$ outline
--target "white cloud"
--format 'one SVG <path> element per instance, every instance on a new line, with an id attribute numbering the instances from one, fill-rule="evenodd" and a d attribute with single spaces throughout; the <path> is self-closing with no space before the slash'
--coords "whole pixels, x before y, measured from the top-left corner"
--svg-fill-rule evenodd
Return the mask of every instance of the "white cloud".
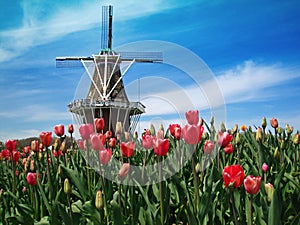
<path id="1" fill-rule="evenodd" d="M 11 119 L 14 118 L 22 118 L 22 121 L 27 122 L 36 122 L 55 121 L 70 120 L 72 115 L 68 112 L 61 112 L 53 110 L 53 109 L 46 106 L 40 105 L 29 105 L 31 106 L 26 106 L 22 108 L 16 109 L 11 110 L 13 111 L 1 111 L 0 113 L 0 117 Z"/>
<path id="2" fill-rule="evenodd" d="M 22 25 L 18 28 L 0 31 L 0 39 L 2 43 L 0 50 L 0 62 L 7 61 L 21 54 L 30 48 L 39 45 L 47 43 L 71 33 L 89 29 L 95 26 L 100 26 L 101 22 L 101 6 L 98 1 L 83 1 L 76 4 L 69 5 L 49 3 L 45 2 L 37 2 L 23 1 L 22 5 L 23 13 Z M 171 4 L 166 2 L 162 2 L 158 0 L 150 1 L 138 5 L 136 1 L 131 0 L 129 1 L 110 1 L 106 4 L 112 4 L 117 11 L 118 15 L 114 17 L 114 21 L 136 18 L 149 15 L 160 11 L 177 7 L 189 3 L 181 3 Z"/>

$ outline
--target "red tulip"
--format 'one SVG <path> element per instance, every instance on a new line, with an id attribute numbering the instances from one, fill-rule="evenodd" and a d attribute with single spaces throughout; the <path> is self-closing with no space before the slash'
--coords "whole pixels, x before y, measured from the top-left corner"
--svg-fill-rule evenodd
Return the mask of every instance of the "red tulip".
<path id="1" fill-rule="evenodd" d="M 114 148 L 116 147 L 116 138 L 110 138 L 108 141 L 108 143 L 109 147 Z"/>
<path id="2" fill-rule="evenodd" d="M 26 179 L 28 184 L 31 185 L 35 186 L 36 184 L 37 186 L 37 180 L 36 175 L 37 177 L 36 173 L 32 173 L 30 171 L 27 175 Z"/>
<path id="3" fill-rule="evenodd" d="M 154 153 L 159 156 L 165 156 L 167 153 L 169 149 L 169 140 L 167 139 L 156 139 L 154 142 Z"/>
<path id="4" fill-rule="evenodd" d="M 112 137 L 112 131 L 106 131 L 105 133 L 105 137 L 108 139 Z"/>
<path id="5" fill-rule="evenodd" d="M 259 176 L 255 177 L 251 175 L 249 175 L 249 177 L 248 175 L 244 181 L 244 186 L 247 193 L 252 194 L 257 194 L 260 189 L 261 183 L 261 177 Z"/>
<path id="6" fill-rule="evenodd" d="M 64 125 L 61 124 L 59 125 L 54 126 L 54 131 L 56 135 L 60 137 L 64 135 Z"/>
<path id="7" fill-rule="evenodd" d="M 182 129 L 182 136 L 185 142 L 189 144 L 198 144 L 201 139 L 203 132 L 204 129 L 203 126 L 197 125 L 190 125 L 186 124 Z"/>
<path id="8" fill-rule="evenodd" d="M 270 123 L 273 128 L 277 128 L 278 126 L 278 120 L 276 118 L 272 118 L 270 121 Z"/>
<path id="9" fill-rule="evenodd" d="M 119 172 L 119 175 L 121 179 L 122 179 L 126 178 L 130 170 L 130 164 L 128 163 L 124 163 L 121 168 Z"/>
<path id="10" fill-rule="evenodd" d="M 69 124 L 68 127 L 68 131 L 71 135 L 74 131 L 74 129 L 73 124 Z"/>
<path id="11" fill-rule="evenodd" d="M 132 156 L 133 154 L 134 149 L 135 147 L 135 143 L 133 142 L 126 142 L 128 143 L 123 142 L 120 144 L 120 148 L 123 156 L 128 157 L 128 158 Z"/>
<path id="12" fill-rule="evenodd" d="M 52 137 L 52 132 L 41 132 L 40 135 L 40 140 L 43 145 L 47 147 L 51 145 Z"/>
<path id="13" fill-rule="evenodd" d="M 104 129 L 105 123 L 104 118 L 95 118 L 94 121 L 95 126 L 98 133 L 99 133 Z"/>
<path id="14" fill-rule="evenodd" d="M 214 149 L 215 145 L 213 141 L 207 141 L 209 140 L 205 141 L 204 148 L 204 154 L 211 154 Z"/>
<path id="15" fill-rule="evenodd" d="M 228 188 L 228 187 L 233 185 L 236 189 L 237 188 L 243 183 L 244 177 L 244 172 L 243 168 L 239 165 L 238 164 L 236 165 L 226 166 L 223 170 L 223 178 L 225 187 Z"/>
<path id="16" fill-rule="evenodd" d="M 5 149 L 1 151 L 1 156 L 6 160 L 8 160 L 10 158 L 10 154 L 9 150 Z"/>
<path id="17" fill-rule="evenodd" d="M 150 135 L 143 135 L 142 138 L 142 146 L 147 149 L 151 149 L 153 146 L 154 137 Z"/>
<path id="18" fill-rule="evenodd" d="M 198 110 L 189 110 L 191 111 L 187 111 L 185 114 L 187 121 L 190 125 L 197 125 L 199 121 L 199 114 Z"/>
<path id="19" fill-rule="evenodd" d="M 229 154 L 233 153 L 234 149 L 232 145 L 233 144 L 228 144 L 225 148 L 224 146 L 224 150 L 225 154 Z"/>
<path id="20" fill-rule="evenodd" d="M 7 140 L 5 144 L 7 150 L 9 150 L 11 152 L 15 150 L 16 150 L 16 146 L 17 142 L 16 140 Z"/>
<path id="21" fill-rule="evenodd" d="M 86 140 L 90 138 L 90 135 L 94 133 L 94 129 L 92 124 L 82 124 L 79 129 L 79 132 L 81 136 L 84 140 Z"/>
<path id="22" fill-rule="evenodd" d="M 99 159 L 100 163 L 104 165 L 108 164 L 108 163 L 110 160 L 112 156 L 112 151 L 110 149 L 106 149 L 99 152 Z"/>
<path id="23" fill-rule="evenodd" d="M 20 156 L 20 152 L 16 151 L 13 151 L 13 155 L 12 158 L 13 156 L 13 161 L 17 164 L 19 160 Z"/>
<path id="24" fill-rule="evenodd" d="M 181 137 L 181 128 L 179 124 L 172 124 L 170 125 L 169 126 L 169 130 L 171 134 L 175 139 L 179 140 Z"/>
<path id="25" fill-rule="evenodd" d="M 218 132 L 218 142 L 219 146 L 224 147 L 225 147 L 232 141 L 233 137 L 232 135 L 231 135 L 227 132 Z"/>
<path id="26" fill-rule="evenodd" d="M 98 134 L 92 134 L 91 137 L 91 144 L 93 149 L 96 150 L 100 151 L 104 149 L 103 142 L 102 144 L 103 135 L 99 136 Z"/>

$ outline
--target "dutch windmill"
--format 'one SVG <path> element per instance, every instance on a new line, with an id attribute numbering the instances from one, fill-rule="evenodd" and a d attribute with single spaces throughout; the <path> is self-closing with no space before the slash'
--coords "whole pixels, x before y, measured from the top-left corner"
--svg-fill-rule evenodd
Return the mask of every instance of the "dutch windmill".
<path id="1" fill-rule="evenodd" d="M 105 127 L 104 131 L 111 130 L 113 133 L 117 122 L 122 122 L 123 128 L 127 131 L 133 132 L 135 129 L 141 114 L 145 112 L 145 106 L 139 102 L 130 102 L 127 96 L 122 79 L 128 70 L 134 62 L 146 62 L 151 63 L 158 62 L 162 62 L 162 52 L 116 52 L 112 50 L 112 27 L 113 7 L 111 5 L 102 7 L 102 26 L 101 47 L 101 51 L 96 55 L 93 54 L 91 57 L 56 57 L 56 67 L 64 67 L 83 66 L 90 80 L 90 83 L 88 93 L 85 99 L 76 99 L 68 105 L 69 109 L 77 123 L 78 124 L 89 123 L 93 124 L 94 118 L 105 118 Z M 128 63 L 124 71 L 121 71 L 120 66 L 123 62 Z"/>

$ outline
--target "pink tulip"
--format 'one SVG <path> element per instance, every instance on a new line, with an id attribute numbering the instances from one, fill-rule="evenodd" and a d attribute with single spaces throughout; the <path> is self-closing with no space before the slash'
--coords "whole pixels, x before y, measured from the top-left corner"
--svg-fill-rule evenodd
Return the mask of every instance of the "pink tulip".
<path id="1" fill-rule="evenodd" d="M 183 127 L 181 133 L 182 131 L 182 136 L 185 142 L 189 144 L 196 144 L 200 142 L 204 129 L 203 126 L 197 125 L 190 125 L 188 124 Z"/>
<path id="2" fill-rule="evenodd" d="M 250 175 L 246 177 L 244 181 L 244 185 L 246 192 L 248 192 L 250 194 L 257 194 L 260 189 L 261 183 L 261 177 L 259 176 L 255 177 L 252 175 Z"/>
<path id="3" fill-rule="evenodd" d="M 151 149 L 153 146 L 154 137 L 150 135 L 146 134 L 148 135 L 143 135 L 142 138 L 142 146 L 146 149 Z"/>
<path id="4" fill-rule="evenodd" d="M 191 111 L 187 111 L 185 114 L 187 121 L 190 125 L 197 125 L 199 121 L 199 114 L 198 110 L 189 110 Z"/>
<path id="5" fill-rule="evenodd" d="M 79 129 L 80 134 L 83 139 L 86 140 L 90 138 L 90 135 L 94 133 L 94 129 L 92 124 L 82 124 Z"/>
<path id="6" fill-rule="evenodd" d="M 207 141 L 209 140 L 205 141 L 204 146 L 204 154 L 211 154 L 214 149 L 215 145 L 213 141 Z"/>
<path id="7" fill-rule="evenodd" d="M 263 163 L 262 168 L 263 172 L 267 172 L 268 170 L 268 165 L 265 163 Z"/>
<path id="8" fill-rule="evenodd" d="M 99 151 L 104 150 L 104 147 L 101 139 L 103 138 L 101 137 L 97 134 L 92 134 L 90 138 L 91 143 L 92 147 L 94 150 L 98 150 Z"/>
<path id="9" fill-rule="evenodd" d="M 37 177 L 36 173 L 32 173 L 30 171 L 27 175 L 26 180 L 28 184 L 33 186 L 37 185 Z"/>
<path id="10" fill-rule="evenodd" d="M 121 168 L 119 172 L 119 175 L 122 180 L 127 177 L 130 170 L 130 164 L 128 163 L 124 163 Z"/>
<path id="11" fill-rule="evenodd" d="M 78 145 L 81 150 L 84 150 L 85 148 L 84 140 L 80 139 L 79 141 L 78 139 Z"/>
<path id="12" fill-rule="evenodd" d="M 108 163 L 110 160 L 112 156 L 112 151 L 109 149 L 105 149 L 99 152 L 99 159 L 100 163 L 104 165 L 108 164 Z"/>

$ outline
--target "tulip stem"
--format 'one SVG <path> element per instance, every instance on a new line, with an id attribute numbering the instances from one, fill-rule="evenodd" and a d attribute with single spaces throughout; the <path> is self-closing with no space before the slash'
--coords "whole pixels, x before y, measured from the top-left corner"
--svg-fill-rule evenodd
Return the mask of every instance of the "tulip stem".
<path id="1" fill-rule="evenodd" d="M 196 169 L 195 170 L 194 154 L 192 156 L 192 167 L 194 179 L 195 197 L 194 195 L 194 210 L 195 214 L 197 212 L 198 200 L 199 189 L 198 186 L 198 179 Z"/>
<path id="2" fill-rule="evenodd" d="M 253 196 L 254 195 L 250 194 L 250 223 L 251 225 L 253 224 L 252 220 L 253 222 Z"/>
<path id="3" fill-rule="evenodd" d="M 229 191 L 231 192 L 231 196 L 232 206 L 233 213 L 234 215 L 235 225 L 238 225 L 239 224 L 237 219 L 236 208 L 234 198 L 234 194 L 233 190 Z"/>
<path id="4" fill-rule="evenodd" d="M 162 182 L 163 184 L 162 177 L 162 165 L 161 161 L 162 161 L 162 156 L 158 158 L 160 159 L 159 161 L 158 159 L 159 166 L 158 164 L 159 168 L 159 182 L 160 180 L 159 184 L 160 200 L 160 206 L 161 220 L 161 224 L 163 225 L 164 223 L 164 211 L 163 196 L 163 189 Z"/>

